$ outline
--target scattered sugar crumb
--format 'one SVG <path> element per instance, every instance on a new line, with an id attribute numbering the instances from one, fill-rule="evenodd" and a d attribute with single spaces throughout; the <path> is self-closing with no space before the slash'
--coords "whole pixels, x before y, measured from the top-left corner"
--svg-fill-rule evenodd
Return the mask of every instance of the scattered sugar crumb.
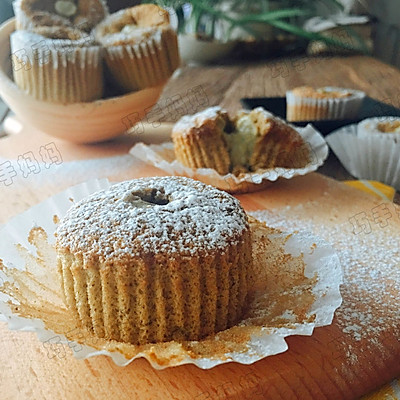
<path id="1" fill-rule="evenodd" d="M 400 246 L 394 240 L 398 235 L 393 227 L 389 227 L 374 230 L 369 234 L 354 234 L 352 225 L 348 222 L 339 224 L 327 223 L 323 226 L 312 222 L 308 216 L 310 215 L 307 209 L 310 205 L 298 205 L 292 207 L 288 206 L 278 210 L 266 210 L 249 213 L 256 218 L 265 221 L 269 226 L 289 231 L 296 230 L 310 231 L 327 241 L 336 249 L 344 271 L 344 283 L 341 287 L 343 302 L 342 306 L 336 311 L 335 317 L 336 323 L 345 335 L 350 335 L 355 342 L 360 342 L 359 348 L 366 349 L 374 347 L 385 351 L 384 341 L 387 334 L 388 340 L 393 340 L 393 336 L 400 337 L 400 308 L 397 300 L 400 292 Z M 357 362 L 357 356 L 352 353 L 350 347 L 347 352 L 349 362 Z"/>

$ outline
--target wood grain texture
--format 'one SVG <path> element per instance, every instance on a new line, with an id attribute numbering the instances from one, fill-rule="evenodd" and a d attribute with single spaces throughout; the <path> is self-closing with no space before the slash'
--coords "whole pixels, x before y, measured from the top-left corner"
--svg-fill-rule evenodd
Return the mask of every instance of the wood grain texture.
<path id="1" fill-rule="evenodd" d="M 208 106 L 220 105 L 231 111 L 237 110 L 240 106 L 239 100 L 244 97 L 261 97 L 284 96 L 286 91 L 294 87 L 303 85 L 322 86 L 339 86 L 363 90 L 369 96 L 390 104 L 400 107 L 400 74 L 397 68 L 385 64 L 373 58 L 362 56 L 340 57 L 306 57 L 286 58 L 250 64 L 195 67 L 185 67 L 178 76 L 172 79 L 166 87 L 159 103 L 162 105 L 168 103 L 176 106 L 173 114 L 164 115 L 165 120 L 174 121 L 184 114 L 179 108 L 179 102 L 186 99 L 188 89 L 200 86 L 207 95 Z"/>
<path id="2" fill-rule="evenodd" d="M 356 341 L 335 322 L 331 326 L 317 329 L 311 337 L 288 337 L 289 351 L 277 356 L 269 357 L 250 366 L 227 364 L 205 372 L 192 366 L 183 366 L 160 371 L 153 370 L 145 360 L 139 360 L 124 368 L 117 367 L 105 356 L 82 361 L 75 360 L 69 347 L 47 348 L 31 333 L 9 332 L 3 323 L 0 327 L 0 356 L 2 363 L 0 378 L 7 399 L 32 398 L 49 398 L 82 399 L 86 398 L 153 399 L 336 399 L 350 399 L 357 398 L 400 374 L 399 356 L 400 344 L 397 338 L 400 333 L 400 315 L 397 327 L 388 326 L 382 345 L 375 336 Z M 301 204 L 305 206 L 303 218 L 308 218 L 317 226 L 328 229 L 344 222 L 350 217 L 361 210 L 370 210 L 381 202 L 363 193 L 317 174 L 312 174 L 308 176 L 280 182 L 265 191 L 238 197 L 247 210 L 272 209 L 276 212 Z M 391 229 L 400 230 L 400 220 L 393 219 Z M 35 203 L 35 193 L 25 193 L 30 202 Z M 353 311 L 357 312 L 363 307 L 360 303 Z M 391 302 L 398 302 L 398 298 L 393 298 Z M 335 245 L 335 236 L 330 240 Z M 351 348 L 351 359 L 348 353 Z M 384 325 L 386 321 L 378 321 Z"/>
<path id="3" fill-rule="evenodd" d="M 76 360 L 68 346 L 50 349 L 39 342 L 34 334 L 9 331 L 5 323 L 0 323 L 0 380 L 2 387 L 0 399 L 180 399 L 212 400 L 223 399 L 245 400 L 272 399 L 356 399 L 400 375 L 400 314 L 396 325 L 386 320 L 372 320 L 371 324 L 387 326 L 385 334 L 378 337 L 367 336 L 360 341 L 345 333 L 337 318 L 331 326 L 317 329 L 311 337 L 288 337 L 289 350 L 282 354 L 264 359 L 250 366 L 227 364 L 205 372 L 190 365 L 159 371 L 153 370 L 145 360 L 138 360 L 124 368 L 117 367 L 107 358 L 102 356 L 83 361 Z M 159 104 L 162 113 L 154 114 L 143 134 L 124 136 L 112 142 L 96 145 L 79 146 L 59 141 L 27 127 L 18 135 L 0 140 L 0 158 L 14 159 L 28 151 L 37 152 L 41 145 L 54 142 L 62 155 L 65 165 L 72 160 L 96 158 L 126 154 L 130 146 L 139 141 L 155 142 L 165 140 L 167 132 L 153 132 L 158 119 L 173 121 L 188 110 L 220 103 L 231 110 L 239 108 L 238 100 L 245 96 L 264 96 L 283 95 L 286 89 L 303 84 L 325 85 L 330 84 L 363 89 L 372 97 L 399 106 L 400 73 L 396 69 L 364 56 L 327 59 L 285 59 L 262 64 L 224 65 L 209 67 L 188 67 L 168 84 Z M 382 201 L 317 174 L 279 182 L 263 192 L 238 196 L 246 210 L 274 209 L 274 215 L 291 208 L 295 211 L 298 204 L 305 206 L 301 217 L 312 221 L 316 228 L 334 232 L 335 225 L 348 223 L 350 218 L 361 211 L 369 211 Z M 64 188 L 55 175 L 52 189 L 45 193 L 40 187 L 24 191 L 11 199 L 5 186 L 0 188 L 0 223 Z M 113 174 L 109 177 L 114 180 L 163 174 L 158 170 L 138 162 L 129 174 Z M 388 239 L 387 248 L 398 245 L 399 219 L 391 218 L 386 232 Z M 321 171 L 340 179 L 349 178 L 335 159 Z M 203 100 L 196 103 L 190 90 L 199 86 L 206 96 L 207 105 Z M 344 285 L 343 292 L 346 308 L 351 303 L 352 287 Z M 398 309 L 399 296 L 393 296 L 389 305 Z M 334 244 L 337 237 L 332 233 L 330 241 Z M 378 311 L 378 306 L 371 301 L 371 308 Z M 382 294 L 377 290 L 373 294 L 377 299 Z M 373 240 L 365 236 L 365 244 Z M 354 311 L 361 310 L 361 302 Z"/>

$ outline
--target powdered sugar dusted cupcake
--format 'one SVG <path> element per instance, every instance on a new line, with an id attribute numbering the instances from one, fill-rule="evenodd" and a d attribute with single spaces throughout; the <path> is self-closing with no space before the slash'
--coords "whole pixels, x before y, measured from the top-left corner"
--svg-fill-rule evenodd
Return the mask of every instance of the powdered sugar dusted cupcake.
<path id="1" fill-rule="evenodd" d="M 106 48 L 105 60 L 113 80 L 120 88 L 126 91 L 131 91 L 159 85 L 166 81 L 178 67 L 180 62 L 176 34 L 169 24 L 169 14 L 156 5 L 144 4 L 117 12 L 111 15 L 98 25 L 94 31 L 95 39 Z"/>
<path id="2" fill-rule="evenodd" d="M 173 126 L 172 135 L 176 157 L 182 164 L 191 168 L 211 168 L 224 175 L 230 172 L 236 175 L 249 172 L 278 167 L 287 168 L 304 168 L 310 161 L 310 151 L 300 134 L 292 126 L 260 107 L 251 111 L 241 110 L 230 117 L 227 112 L 219 107 L 212 107 L 191 116 L 184 116 Z"/>
<path id="3" fill-rule="evenodd" d="M 182 117 L 174 126 L 172 132 L 172 136 L 176 157 L 182 164 L 194 168 L 211 168 L 223 175 L 229 173 L 231 162 L 225 135 L 225 131 L 230 129 L 232 124 L 229 119 L 227 112 L 219 107 L 211 107 L 196 114 Z"/>
<path id="4" fill-rule="evenodd" d="M 61 27 L 39 27 L 33 32 L 21 30 L 16 31 L 11 34 L 11 48 L 13 64 L 13 73 L 16 84 L 22 89 L 39 100 L 60 103 L 88 102 L 101 98 L 103 90 L 101 47 L 95 45 L 92 39 L 86 34 L 76 29 Z"/>
<path id="5" fill-rule="evenodd" d="M 144 344 L 177 340 L 197 340 L 232 326 L 240 320 L 250 299 L 248 291 L 252 280 L 252 238 L 248 218 L 238 200 L 228 194 L 197 181 L 181 177 L 158 177 L 138 179 L 119 183 L 106 190 L 97 192 L 75 204 L 61 221 L 57 230 L 57 240 L 56 247 L 59 271 L 66 303 L 78 323 L 97 337 L 135 344 Z"/>
<path id="6" fill-rule="evenodd" d="M 372 135 L 378 137 L 385 138 L 396 139 L 400 141 L 400 117 L 390 116 L 386 116 L 382 117 L 369 118 L 364 120 L 359 123 L 357 127 L 357 132 L 358 136 L 362 137 L 366 137 Z"/>
<path id="7" fill-rule="evenodd" d="M 108 9 L 104 0 L 18 0 L 13 3 L 16 20 L 17 29 L 31 30 L 39 26 L 60 26 L 69 27 L 74 26 L 86 32 L 90 32 L 99 22 L 101 22 L 108 13 Z"/>
<path id="8" fill-rule="evenodd" d="M 356 117 L 366 94 L 362 91 L 333 87 L 326 87 L 315 89 L 308 86 L 303 86 L 291 90 L 286 93 L 287 109 L 287 121 L 308 121 L 328 119 L 328 120 L 349 119 Z"/>

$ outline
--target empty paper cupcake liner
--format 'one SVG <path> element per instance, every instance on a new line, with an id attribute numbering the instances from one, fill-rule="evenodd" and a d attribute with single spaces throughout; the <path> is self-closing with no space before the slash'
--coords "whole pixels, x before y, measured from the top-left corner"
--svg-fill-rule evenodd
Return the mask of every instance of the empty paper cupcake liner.
<path id="1" fill-rule="evenodd" d="M 292 91 L 288 91 L 286 94 L 287 107 L 288 113 L 288 120 L 293 121 L 325 119 L 330 120 L 350 119 L 356 116 L 365 97 L 365 93 L 361 91 L 332 87 L 324 87 L 324 90 L 329 91 L 347 92 L 352 94 L 351 96 L 339 98 L 308 98 L 294 95 Z"/>
<path id="2" fill-rule="evenodd" d="M 315 327 L 330 325 L 335 311 L 342 304 L 339 288 L 342 281 L 342 270 L 337 256 L 332 247 L 322 240 L 304 232 L 286 233 L 270 228 L 251 218 L 251 225 L 253 237 L 254 283 L 252 287 L 254 298 L 242 320 L 235 326 L 199 341 L 189 342 L 170 342 L 137 346 L 97 338 L 77 325 L 64 303 L 56 266 L 57 261 L 54 246 L 54 235 L 59 219 L 63 217 L 73 202 L 78 201 L 92 193 L 110 186 L 107 180 L 95 180 L 71 188 L 55 196 L 14 218 L 1 229 L 0 256 L 0 283 L 4 283 L 0 290 L 0 312 L 4 315 L 10 329 L 36 332 L 50 358 L 64 356 L 68 350 L 80 359 L 101 355 L 109 356 L 117 365 L 126 366 L 136 358 L 144 357 L 157 369 L 191 363 L 205 369 L 229 362 L 250 364 L 265 357 L 283 352 L 288 349 L 285 337 L 292 335 L 311 335 Z"/>
<path id="3" fill-rule="evenodd" d="M 309 153 L 310 161 L 304 168 L 287 168 L 277 167 L 270 169 L 265 169 L 254 172 L 244 173 L 237 176 L 231 173 L 224 175 L 219 174 L 216 170 L 209 168 L 201 168 L 195 169 L 185 166 L 176 160 L 173 142 L 167 142 L 160 145 L 147 145 L 143 143 L 138 143 L 130 150 L 130 154 L 141 160 L 158 168 L 171 175 L 177 175 L 189 177 L 200 181 L 231 193 L 246 193 L 260 190 L 268 186 L 279 178 L 291 179 L 296 176 L 305 175 L 316 170 L 323 164 L 327 157 L 329 152 L 328 147 L 324 139 L 318 131 L 311 125 L 308 125 L 304 128 L 296 128 L 304 140 L 305 148 Z"/>
<path id="4" fill-rule="evenodd" d="M 339 129 L 327 136 L 326 140 L 333 151 L 350 174 L 359 179 L 374 180 L 379 181 L 400 190 L 400 133 L 399 139 L 386 137 L 379 134 L 375 135 L 360 135 L 357 124 L 353 124 Z"/>

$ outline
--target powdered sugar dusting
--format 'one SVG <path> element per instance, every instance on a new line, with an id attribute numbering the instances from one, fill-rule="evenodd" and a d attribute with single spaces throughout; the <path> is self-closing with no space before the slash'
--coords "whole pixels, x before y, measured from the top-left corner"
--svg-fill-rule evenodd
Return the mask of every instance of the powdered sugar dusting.
<path id="1" fill-rule="evenodd" d="M 176 177 L 164 177 L 162 178 L 144 178 L 123 182 L 113 186 L 108 190 L 97 192 L 73 206 L 61 222 L 57 232 L 57 242 L 59 247 L 68 248 L 75 253 L 80 253 L 87 259 L 95 258 L 105 263 L 133 257 L 142 254 L 170 254 L 191 255 L 208 254 L 218 249 L 223 250 L 227 245 L 236 243 L 241 233 L 248 228 L 247 216 L 236 199 L 226 193 L 188 178 Z"/>
<path id="2" fill-rule="evenodd" d="M 226 110 L 225 110 L 218 106 L 213 106 L 215 107 L 210 107 L 192 115 L 188 115 L 184 116 L 175 124 L 173 128 L 173 132 L 178 132 L 183 131 L 180 133 L 184 134 L 189 129 L 193 127 L 199 128 L 208 120 L 213 120 L 222 114 L 226 114 Z"/>
<path id="3" fill-rule="evenodd" d="M 362 349 L 366 350 L 370 346 L 384 350 L 385 336 L 389 340 L 400 336 L 400 311 L 398 298 L 400 291 L 400 248 L 395 229 L 391 226 L 375 229 L 369 234 L 354 234 L 352 225 L 348 222 L 335 225 L 328 221 L 324 226 L 313 223 L 310 219 L 309 208 L 314 206 L 310 204 L 284 208 L 277 211 L 262 211 L 251 213 L 255 218 L 265 221 L 271 226 L 287 230 L 308 230 L 330 242 L 337 252 L 344 270 L 344 284 L 341 288 L 343 303 L 336 313 L 336 322 L 344 334 L 350 335 L 354 342 L 363 342 Z M 347 354 L 350 361 L 356 363 L 357 359 L 349 347 Z"/>
<path id="4" fill-rule="evenodd" d="M 76 40 L 64 39 L 54 39 L 43 36 L 39 34 L 27 31 L 20 30 L 12 33 L 10 37 L 11 49 L 12 54 L 22 62 L 34 65 L 46 65 L 50 60 L 56 70 L 59 66 L 59 62 L 66 68 L 68 62 L 74 63 L 81 62 L 81 68 L 85 68 L 86 64 L 93 65 L 98 65 L 101 60 L 102 51 L 100 46 L 95 45 L 94 41 L 90 36 L 83 34 L 81 39 Z"/>

